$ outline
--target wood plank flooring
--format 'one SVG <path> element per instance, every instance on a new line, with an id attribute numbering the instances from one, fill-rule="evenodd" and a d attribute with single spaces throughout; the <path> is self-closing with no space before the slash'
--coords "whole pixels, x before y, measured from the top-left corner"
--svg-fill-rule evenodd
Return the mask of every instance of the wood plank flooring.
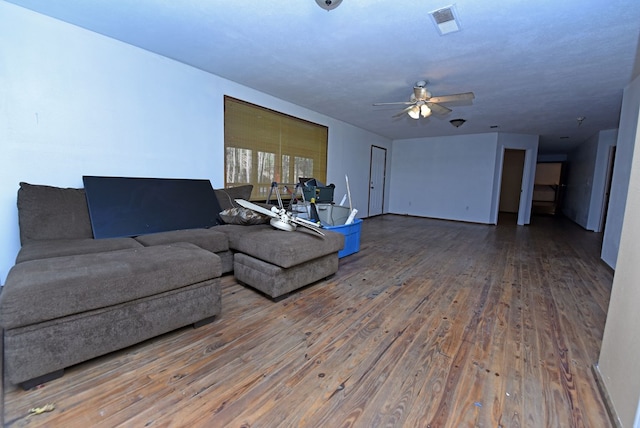
<path id="1" fill-rule="evenodd" d="M 27 392 L 5 384 L 4 426 L 91 427 L 497 427 L 608 427 L 609 420 L 591 371 L 599 353 L 613 274 L 599 259 L 601 235 L 585 231 L 569 221 L 548 217 L 534 217 L 530 226 L 518 227 L 508 218 L 497 227 L 399 216 L 382 216 L 363 221 L 360 253 L 341 259 L 339 272 L 329 279 L 303 289 L 276 303 L 227 277 L 223 281 L 223 311 L 216 321 L 199 329 L 185 328 L 66 370 L 64 377 Z M 29 409 L 53 403 L 56 410 L 28 417 Z"/>

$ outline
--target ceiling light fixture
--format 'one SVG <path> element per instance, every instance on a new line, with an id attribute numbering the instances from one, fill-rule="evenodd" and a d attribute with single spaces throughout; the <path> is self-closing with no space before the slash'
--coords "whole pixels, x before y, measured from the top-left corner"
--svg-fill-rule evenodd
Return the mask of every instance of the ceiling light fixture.
<path id="1" fill-rule="evenodd" d="M 316 0 L 316 3 L 323 9 L 329 11 L 334 9 L 338 7 L 342 2 L 342 0 Z"/>
<path id="2" fill-rule="evenodd" d="M 430 116 L 432 112 L 428 105 L 427 104 L 423 104 L 420 106 L 420 110 L 421 116 L 425 118 Z"/>
<path id="3" fill-rule="evenodd" d="M 410 117 L 414 119 L 419 119 L 420 115 L 420 107 L 417 105 L 416 105 L 412 107 L 407 112 Z"/>
<path id="4" fill-rule="evenodd" d="M 413 119 L 418 119 L 421 117 L 426 118 L 430 116 L 432 112 L 428 105 L 422 101 L 419 101 L 417 104 L 406 110 L 408 115 Z"/>
<path id="5" fill-rule="evenodd" d="M 458 119 L 454 119 L 450 120 L 450 122 L 454 127 L 458 128 L 463 125 L 466 121 L 466 120 L 460 118 Z"/>
<path id="6" fill-rule="evenodd" d="M 424 100 L 431 97 L 432 95 L 426 88 L 427 82 L 425 81 L 418 81 L 414 87 L 414 92 L 413 96 L 415 99 Z"/>

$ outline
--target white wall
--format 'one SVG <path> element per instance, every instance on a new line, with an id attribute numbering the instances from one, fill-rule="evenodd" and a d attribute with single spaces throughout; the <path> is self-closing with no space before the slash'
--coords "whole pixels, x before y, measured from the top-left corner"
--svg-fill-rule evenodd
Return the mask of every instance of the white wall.
<path id="1" fill-rule="evenodd" d="M 623 427 L 632 427 L 638 419 L 637 413 L 640 409 L 640 371 L 637 366 L 640 359 L 640 312 L 637 307 L 640 300 L 640 264 L 637 259 L 640 252 L 640 151 L 634 151 L 630 164 L 631 172 L 629 183 L 616 268 L 598 365 L 599 372 Z M 621 121 L 620 133 L 628 134 L 632 130 L 635 134 L 634 141 L 636 145 L 640 144 L 640 117 L 638 109 L 640 105 L 640 97 L 625 90 L 625 97 L 632 97 L 636 102 L 635 117 L 633 129 L 623 129 L 625 122 Z M 640 93 L 640 76 L 633 82 L 631 90 Z M 629 106 L 626 99 L 625 104 Z"/>
<path id="2" fill-rule="evenodd" d="M 171 60 L 4 2 L 0 3 L 0 140 L 3 164 L 0 173 L 0 282 L 4 281 L 19 249 L 16 195 L 20 181 L 66 187 L 82 187 L 82 175 L 170 177 L 210 179 L 215 188 L 223 186 L 223 98 L 225 94 L 311 121 L 329 126 L 328 181 L 336 184 L 336 195 L 345 193 L 344 175 L 348 172 L 355 208 L 366 207 L 368 194 L 369 152 L 371 144 L 391 149 L 389 140 Z"/>
<path id="3" fill-rule="evenodd" d="M 563 213 L 569 218 L 586 229 L 589 217 L 589 208 L 592 195 L 592 191 L 596 159 L 598 152 L 599 134 L 596 134 L 581 144 L 569 154 L 567 164 L 566 190 L 564 196 Z"/>
<path id="4" fill-rule="evenodd" d="M 391 167 L 391 183 L 389 209 L 391 213 L 482 223 L 490 223 L 491 207 L 497 137 L 495 133 L 399 140 L 393 142 L 393 153 Z"/>
<path id="5" fill-rule="evenodd" d="M 501 182 L 501 175 L 504 150 L 509 148 L 526 150 L 519 218 L 519 224 L 528 224 L 530 220 L 531 202 L 538 144 L 538 136 L 511 134 L 486 133 L 455 136 L 397 140 L 393 142 L 393 156 L 391 174 L 391 189 L 389 212 L 426 217 L 492 224 L 497 224 Z"/>
<path id="6" fill-rule="evenodd" d="M 640 78 L 636 78 L 625 88 L 624 92 L 618 132 L 616 146 L 615 165 L 614 169 L 606 224 L 604 233 L 601 257 L 611 268 L 616 269 L 616 262 L 622 230 L 622 224 L 625 208 L 631 168 L 631 161 L 634 151 L 634 143 L 637 135 L 638 119 L 638 113 L 640 109 Z"/>
<path id="7" fill-rule="evenodd" d="M 600 134 L 595 134 L 590 138 L 579 146 L 569 154 L 566 165 L 567 171 L 567 176 L 566 181 L 567 187 L 564 195 L 563 214 L 586 229 L 589 218 L 589 205 L 593 184 L 593 174 L 595 170 L 596 161 L 596 157 L 598 153 L 598 142 L 600 138 Z"/>
<path id="8" fill-rule="evenodd" d="M 599 232 L 601 215 L 603 210 L 603 204 L 609 153 L 610 147 L 616 145 L 617 129 L 599 132 L 583 143 L 570 153 L 567 160 L 567 185 L 564 198 L 563 213 L 569 218 L 587 230 Z"/>
<path id="9" fill-rule="evenodd" d="M 371 134 L 349 125 L 337 126 L 338 122 L 334 120 L 329 128 L 329 142 L 328 182 L 336 185 L 334 197 L 337 204 L 347 192 L 345 175 L 348 175 L 353 205 L 358 211 L 358 217 L 366 216 L 368 209 L 370 161 L 372 144 L 387 149 L 386 171 L 391 169 L 392 149 L 391 141 L 374 134 Z M 383 212 L 387 212 L 389 204 L 387 196 L 390 190 L 390 180 L 387 174 L 384 192 L 385 198 Z"/>

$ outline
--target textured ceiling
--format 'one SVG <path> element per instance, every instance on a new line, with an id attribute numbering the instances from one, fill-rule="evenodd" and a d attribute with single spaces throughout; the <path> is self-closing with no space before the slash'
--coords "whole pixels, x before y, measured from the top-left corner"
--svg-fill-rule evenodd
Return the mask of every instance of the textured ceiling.
<path id="1" fill-rule="evenodd" d="M 603 129 L 617 128 L 623 89 L 639 71 L 640 0 L 459 0 L 454 3 L 447 0 L 346 0 L 332 12 L 321 9 L 314 0 L 284 0 L 269 2 L 250 0 L 10 0 L 14 3 L 179 61 L 392 139 L 490 132 L 540 134 L 541 153 L 565 152 Z M 406 116 L 392 118 L 403 106 L 372 106 L 376 102 L 408 101 L 414 82 L 427 79 L 433 96 L 471 91 L 477 96 L 472 103 L 446 104 L 454 110 L 448 116 L 414 120 Z M 429 12 L 454 4 L 462 30 L 441 36 L 431 20 Z M 459 117 L 468 120 L 461 128 L 454 128 L 448 120 Z M 577 117 L 586 117 L 580 126 Z"/>

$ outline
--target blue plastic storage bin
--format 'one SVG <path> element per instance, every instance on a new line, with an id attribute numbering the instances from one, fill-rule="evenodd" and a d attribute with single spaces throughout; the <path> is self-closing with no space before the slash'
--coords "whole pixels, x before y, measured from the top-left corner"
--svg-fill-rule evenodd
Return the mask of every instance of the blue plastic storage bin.
<path id="1" fill-rule="evenodd" d="M 341 233 L 345 235 L 345 243 L 344 248 L 338 252 L 339 258 L 341 258 L 350 255 L 359 251 L 360 245 L 360 240 L 362 221 L 361 219 L 355 219 L 353 223 L 348 225 L 330 226 L 325 226 L 324 228 L 331 231 Z"/>

